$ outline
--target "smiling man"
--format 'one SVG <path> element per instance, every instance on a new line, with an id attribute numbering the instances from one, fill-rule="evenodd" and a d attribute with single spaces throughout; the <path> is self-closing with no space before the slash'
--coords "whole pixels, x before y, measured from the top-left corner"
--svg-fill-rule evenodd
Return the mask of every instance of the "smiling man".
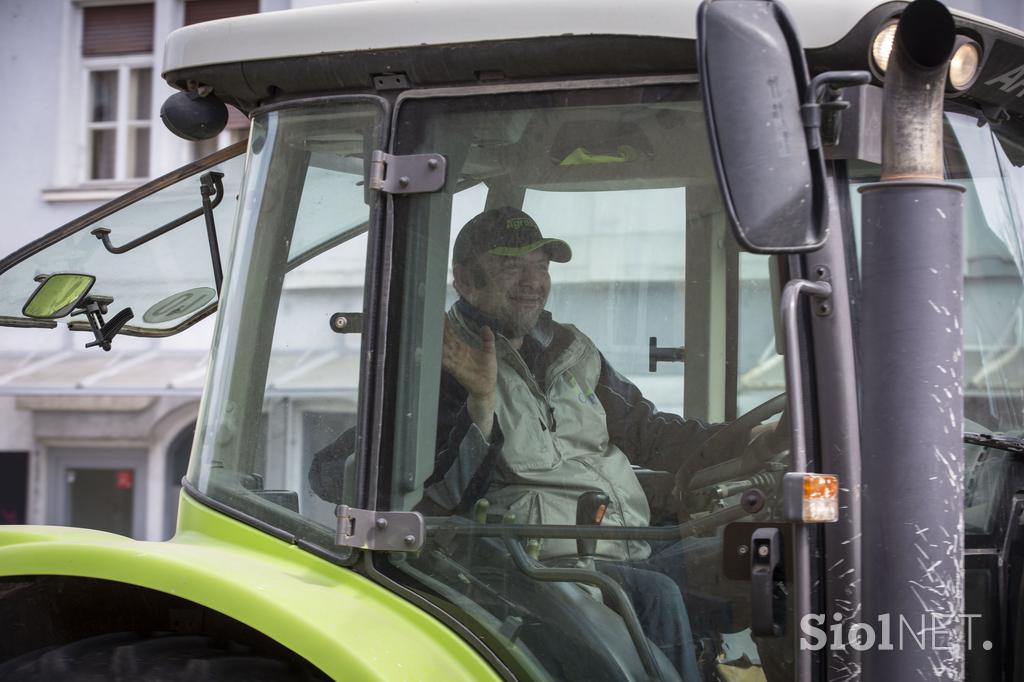
<path id="1" fill-rule="evenodd" d="M 454 286 L 460 297 L 446 316 L 436 467 L 426 486 L 427 501 L 435 513 L 466 513 L 483 497 L 494 512 L 515 514 L 519 523 L 574 524 L 579 494 L 600 489 L 611 497 L 604 524 L 647 526 L 652 512 L 631 465 L 671 472 L 706 467 L 699 454 L 700 446 L 717 427 L 658 412 L 637 388 L 611 367 L 591 340 L 573 325 L 556 322 L 545 309 L 551 285 L 549 263 L 566 263 L 573 257 L 570 245 L 559 239 L 545 238 L 533 218 L 519 209 L 507 207 L 486 210 L 469 221 L 457 236 L 453 253 Z M 641 560 L 651 554 L 646 542 L 600 541 L 596 556 L 614 560 Z M 542 558 L 575 556 L 575 542 L 549 539 L 541 548 Z"/>

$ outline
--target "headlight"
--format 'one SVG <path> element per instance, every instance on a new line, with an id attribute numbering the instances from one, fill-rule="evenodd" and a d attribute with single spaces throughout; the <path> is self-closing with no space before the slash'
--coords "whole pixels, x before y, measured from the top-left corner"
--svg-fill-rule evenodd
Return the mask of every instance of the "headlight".
<path id="1" fill-rule="evenodd" d="M 949 66 L 947 90 L 954 92 L 964 91 L 972 85 L 980 71 L 982 51 L 980 46 L 976 41 L 964 36 L 957 36 L 954 52 Z M 899 20 L 893 19 L 885 24 L 875 35 L 871 44 L 871 58 L 881 75 L 885 75 L 892 52 Z"/>
<path id="2" fill-rule="evenodd" d="M 886 71 L 891 54 L 897 29 L 898 22 L 893 20 L 882 27 L 876 34 L 872 42 L 871 53 L 873 59 L 876 66 L 883 75 Z"/>
<path id="3" fill-rule="evenodd" d="M 949 68 L 949 83 L 952 89 L 959 91 L 966 90 L 972 85 L 978 74 L 981 60 L 981 50 L 979 45 L 971 39 L 960 36 L 957 40 L 956 47 Z"/>

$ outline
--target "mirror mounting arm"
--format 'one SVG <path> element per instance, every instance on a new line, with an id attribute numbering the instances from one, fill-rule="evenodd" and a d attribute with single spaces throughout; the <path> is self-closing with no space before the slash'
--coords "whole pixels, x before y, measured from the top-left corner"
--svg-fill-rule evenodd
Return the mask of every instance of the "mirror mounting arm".
<path id="1" fill-rule="evenodd" d="M 89 296 L 82 300 L 79 307 L 72 314 L 85 314 L 96 341 L 86 343 L 85 348 L 100 347 L 105 351 L 110 351 L 112 339 L 129 320 L 133 318 L 134 314 L 130 307 L 122 310 L 105 323 L 102 315 L 107 312 L 108 306 L 112 301 L 111 297 Z"/>
<path id="2" fill-rule="evenodd" d="M 841 89 L 851 86 L 870 83 L 871 75 L 866 71 L 845 70 L 823 72 L 812 79 L 809 85 L 807 95 L 808 101 L 801 105 L 801 115 L 807 138 L 808 149 L 820 149 L 825 139 L 825 144 L 835 144 L 839 134 L 839 113 L 849 107 L 849 102 L 842 99 Z"/>
<path id="3" fill-rule="evenodd" d="M 216 171 L 210 171 L 200 176 L 200 191 L 202 199 L 202 207 L 189 212 L 121 246 L 114 246 L 110 239 L 111 229 L 100 226 L 90 232 L 102 242 L 107 251 L 113 254 L 122 254 L 132 250 L 202 215 L 205 219 L 216 288 L 220 292 L 222 277 L 222 267 L 215 227 L 213 211 L 223 200 L 224 192 L 222 180 L 224 174 Z"/>
<path id="4" fill-rule="evenodd" d="M 221 201 L 224 193 L 222 181 L 223 173 L 211 171 L 202 175 L 200 179 L 203 209 L 214 277 L 216 290 L 219 297 L 223 278 L 222 264 L 220 255 L 213 210 Z"/>

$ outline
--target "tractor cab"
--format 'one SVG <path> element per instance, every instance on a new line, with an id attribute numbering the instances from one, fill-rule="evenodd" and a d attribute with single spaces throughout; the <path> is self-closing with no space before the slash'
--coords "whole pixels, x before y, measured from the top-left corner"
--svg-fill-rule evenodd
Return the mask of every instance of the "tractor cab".
<path id="1" fill-rule="evenodd" d="M 886 179 L 879 131 L 886 69 L 869 48 L 900 17 L 905 5 L 856 2 L 834 8 L 849 22 L 822 22 L 818 3 L 793 3 L 792 16 L 770 1 L 688 2 L 599 3 L 582 16 L 538 3 L 487 9 L 455 1 L 432 6 L 383 0 L 224 20 L 171 35 L 164 76 L 183 91 L 166 115 L 170 128 L 199 135 L 217 101 L 233 103 L 252 119 L 248 140 L 165 176 L 47 235 L 0 262 L 0 325 L 76 330 L 92 353 L 104 353 L 126 336 L 167 337 L 217 314 L 208 372 L 183 497 L 255 529 L 436 617 L 506 680 L 825 680 L 861 666 L 866 606 L 878 611 L 884 576 L 864 559 L 887 504 L 862 486 L 862 433 L 909 423 L 867 422 L 876 398 L 865 390 L 865 365 L 883 383 L 884 330 L 864 309 L 862 272 L 874 272 L 876 227 L 860 195 Z M 959 494 L 945 507 L 966 525 L 967 560 L 956 570 L 993 646 L 967 651 L 967 671 L 979 680 L 1011 658 L 1012 633 L 1002 624 L 1018 612 L 1022 429 L 1021 304 L 1024 285 L 1019 191 L 1024 111 L 992 108 L 1000 82 L 995 55 L 939 108 L 939 182 L 959 183 L 950 228 L 929 238 L 965 244 L 964 278 L 943 279 L 944 294 L 965 301 L 962 317 L 945 308 L 957 355 L 928 390 L 958 451 L 921 466 L 901 464 L 893 480 L 937 480 L 936 465 Z M 949 18 L 950 49 L 968 39 L 981 53 L 1024 55 L 1024 37 L 965 17 Z M 474 415 L 474 390 L 452 364 L 453 347 L 493 359 L 491 421 Z M 496 215 L 505 240 L 463 260 L 459 234 Z M 919 555 L 964 556 L 956 521 L 920 536 Z M 944 582 L 934 609 L 962 602 L 963 590 Z M 205 532 L 185 513 L 178 536 Z M 960 654 L 930 652 L 946 666 L 962 666 Z M 744 49 L 768 56 L 743 72 Z M 928 288 L 923 265 L 907 288 Z M 511 324 L 512 309 L 529 312 L 523 328 Z M 934 580 L 910 596 L 937 594 Z M 883 444 L 869 455 L 898 457 Z M 953 618 L 938 628 L 962 635 Z M 184 96 L 204 110 L 190 115 Z"/>

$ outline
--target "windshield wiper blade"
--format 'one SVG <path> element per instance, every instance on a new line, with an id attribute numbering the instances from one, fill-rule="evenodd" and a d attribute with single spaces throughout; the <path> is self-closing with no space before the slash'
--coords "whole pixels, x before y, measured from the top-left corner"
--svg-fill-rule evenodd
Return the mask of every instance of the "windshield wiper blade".
<path id="1" fill-rule="evenodd" d="M 964 432 L 963 442 L 966 443 L 1017 453 L 1024 454 L 1024 438 L 1002 434 L 984 434 L 972 432 Z"/>

